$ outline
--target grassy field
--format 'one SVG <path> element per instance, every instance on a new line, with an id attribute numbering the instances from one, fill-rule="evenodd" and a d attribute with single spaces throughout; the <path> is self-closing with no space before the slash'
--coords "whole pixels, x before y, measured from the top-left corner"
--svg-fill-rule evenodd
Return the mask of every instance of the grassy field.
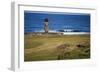
<path id="1" fill-rule="evenodd" d="M 56 60 L 71 59 L 85 59 L 90 58 L 90 35 L 35 35 L 31 36 L 27 34 L 27 35 L 24 36 L 24 60 L 27 61 L 36 61 L 51 60 Z"/>

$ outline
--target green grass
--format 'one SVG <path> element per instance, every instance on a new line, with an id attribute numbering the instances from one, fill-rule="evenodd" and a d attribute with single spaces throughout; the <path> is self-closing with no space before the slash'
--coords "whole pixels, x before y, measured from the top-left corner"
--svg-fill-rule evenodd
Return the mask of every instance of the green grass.
<path id="1" fill-rule="evenodd" d="M 31 36 L 29 35 L 25 35 L 24 38 L 24 57 L 25 59 L 23 60 L 28 61 L 35 61 L 50 60 L 56 60 L 61 59 L 59 60 L 66 59 L 85 59 L 90 58 L 90 35 L 61 35 L 63 36 L 55 35 L 35 35 Z M 69 45 L 69 47 L 65 46 L 64 50 L 63 48 L 58 49 L 58 46 L 61 46 L 61 48 L 63 44 L 65 44 Z M 77 45 L 83 45 L 83 47 L 77 47 Z"/>

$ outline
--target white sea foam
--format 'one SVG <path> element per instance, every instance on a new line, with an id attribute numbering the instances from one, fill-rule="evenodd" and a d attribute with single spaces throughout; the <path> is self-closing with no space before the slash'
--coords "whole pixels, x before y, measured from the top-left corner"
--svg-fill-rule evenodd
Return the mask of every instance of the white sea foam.
<path id="1" fill-rule="evenodd" d="M 63 32 L 64 35 L 80 35 L 87 34 L 91 34 L 88 32 Z"/>

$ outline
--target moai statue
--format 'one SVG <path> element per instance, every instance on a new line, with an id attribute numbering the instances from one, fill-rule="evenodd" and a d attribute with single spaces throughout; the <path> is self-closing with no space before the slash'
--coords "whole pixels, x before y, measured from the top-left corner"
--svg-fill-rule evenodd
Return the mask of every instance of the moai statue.
<path id="1" fill-rule="evenodd" d="M 48 33 L 48 18 L 45 18 L 44 23 L 44 27 L 45 33 Z"/>

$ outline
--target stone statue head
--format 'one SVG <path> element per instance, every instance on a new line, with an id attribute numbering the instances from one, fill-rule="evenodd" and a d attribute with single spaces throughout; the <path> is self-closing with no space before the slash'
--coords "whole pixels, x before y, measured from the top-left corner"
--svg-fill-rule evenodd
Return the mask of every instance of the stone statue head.
<path id="1" fill-rule="evenodd" d="M 48 22 L 48 18 L 45 18 L 44 21 L 47 22 Z"/>

